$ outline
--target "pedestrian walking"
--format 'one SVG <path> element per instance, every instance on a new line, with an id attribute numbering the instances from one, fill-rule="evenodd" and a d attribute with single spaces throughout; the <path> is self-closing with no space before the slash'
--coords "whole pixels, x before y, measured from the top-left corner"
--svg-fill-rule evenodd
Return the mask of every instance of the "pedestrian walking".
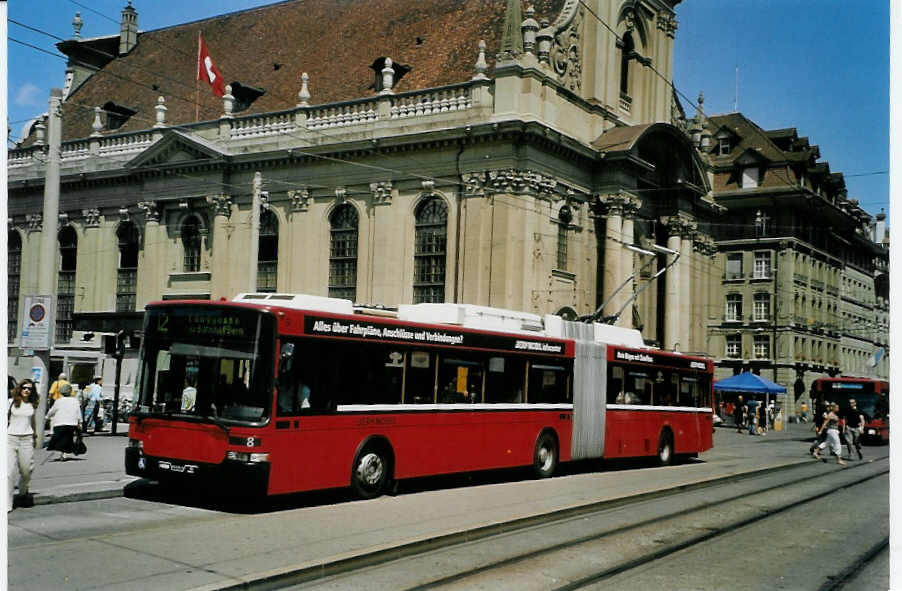
<path id="1" fill-rule="evenodd" d="M 763 405 L 764 404 L 759 404 L 757 411 L 758 411 L 758 435 L 766 435 L 768 427 L 768 408 Z"/>
<path id="2" fill-rule="evenodd" d="M 742 396 L 740 395 L 734 408 L 733 416 L 735 424 L 736 424 L 737 432 L 742 432 L 743 422 L 743 412 L 745 407 Z"/>
<path id="3" fill-rule="evenodd" d="M 19 494 L 22 499 L 30 498 L 28 492 L 34 465 L 34 451 L 37 440 L 37 431 L 35 421 L 35 411 L 39 403 L 39 399 L 34 382 L 29 379 L 23 379 L 13 391 L 12 397 L 8 399 L 8 407 L 7 468 L 8 472 L 7 511 L 12 511 L 13 507 L 14 490 L 17 473 L 19 478 Z"/>
<path id="4" fill-rule="evenodd" d="M 48 409 L 52 407 L 61 396 L 60 391 L 60 387 L 64 384 L 68 384 L 68 376 L 64 373 L 60 373 L 57 380 L 51 384 L 48 394 Z"/>
<path id="5" fill-rule="evenodd" d="M 759 405 L 759 401 L 754 399 L 750 399 L 747 404 L 748 412 L 748 435 L 756 435 L 757 425 L 757 410 Z"/>
<path id="6" fill-rule="evenodd" d="M 839 405 L 834 403 L 825 416 L 825 420 L 821 428 L 822 430 L 826 430 L 827 435 L 826 440 L 820 443 L 812 453 L 816 459 L 821 459 L 819 451 L 829 445 L 831 453 L 837 457 L 837 463 L 841 465 L 845 465 L 842 455 L 842 446 L 840 442 L 840 430 Z"/>
<path id="7" fill-rule="evenodd" d="M 810 447 L 808 453 L 812 454 L 815 450 L 826 438 L 826 430 L 822 429 L 827 411 L 823 409 L 819 409 L 814 414 L 814 420 L 812 429 L 816 432 L 815 440 Z M 831 407 L 831 403 L 827 402 L 826 408 Z"/>
<path id="8" fill-rule="evenodd" d="M 59 461 L 65 461 L 69 459 L 68 454 L 75 454 L 75 445 L 76 431 L 80 428 L 82 421 L 81 410 L 77 400 L 72 395 L 72 388 L 68 382 L 60 386 L 59 391 L 61 396 L 47 414 L 47 418 L 51 420 L 51 426 L 53 434 L 48 447 L 48 451 L 60 451 Z"/>
<path id="9" fill-rule="evenodd" d="M 800 407 L 800 415 L 799 420 L 803 423 L 808 423 L 808 406 L 806 402 L 802 400 Z"/>
<path id="10" fill-rule="evenodd" d="M 846 428 L 846 439 L 849 444 L 849 456 L 851 460 L 852 455 L 851 446 L 854 446 L 859 460 L 863 459 L 860 440 L 861 430 L 865 422 L 863 415 L 857 407 L 857 401 L 854 399 L 849 399 L 849 409 L 846 409 L 844 416 Z"/>
<path id="11" fill-rule="evenodd" d="M 103 395 L 102 380 L 102 376 L 96 376 L 93 380 L 92 384 L 88 386 L 86 394 L 86 402 L 84 411 L 83 432 L 87 434 L 89 426 L 93 424 L 93 434 L 99 430 L 102 431 L 102 423 L 103 419 L 102 414 Z"/>

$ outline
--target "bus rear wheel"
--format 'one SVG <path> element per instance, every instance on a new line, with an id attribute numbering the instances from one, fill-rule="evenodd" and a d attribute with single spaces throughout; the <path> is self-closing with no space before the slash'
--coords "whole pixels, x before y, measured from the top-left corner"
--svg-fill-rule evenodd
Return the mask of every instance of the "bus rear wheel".
<path id="1" fill-rule="evenodd" d="M 391 464 L 389 455 L 384 449 L 374 446 L 369 446 L 360 451 L 355 460 L 351 478 L 352 487 L 358 498 L 367 499 L 378 497 L 385 490 L 391 477 Z"/>
<path id="2" fill-rule="evenodd" d="M 557 442 L 554 436 L 547 432 L 541 434 L 536 443 L 534 454 L 533 472 L 537 478 L 547 478 L 552 476 L 557 466 L 558 460 L 558 455 Z"/>
<path id="3" fill-rule="evenodd" d="M 659 437 L 657 460 L 659 465 L 664 466 L 670 465 L 673 461 L 674 455 L 674 447 L 672 434 L 666 430 Z"/>

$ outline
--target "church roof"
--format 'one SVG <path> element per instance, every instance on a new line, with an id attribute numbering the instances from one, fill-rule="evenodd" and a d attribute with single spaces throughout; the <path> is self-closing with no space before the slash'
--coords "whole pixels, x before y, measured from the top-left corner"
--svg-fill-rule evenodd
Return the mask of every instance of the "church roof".
<path id="1" fill-rule="evenodd" d="M 236 82 L 265 91 L 241 115 L 293 109 L 297 104 L 303 71 L 309 74 L 310 105 L 362 98 L 374 95 L 375 71 L 370 67 L 379 57 L 390 57 L 396 63 L 411 69 L 395 86 L 396 93 L 468 81 L 474 76 L 479 40 L 487 41 L 487 60 L 492 66 L 501 40 L 506 2 L 502 0 L 288 0 L 273 4 L 138 34 L 137 44 L 129 53 L 112 59 L 67 97 L 64 107 L 64 139 L 84 138 L 92 134 L 93 108 L 112 102 L 137 111 L 118 129 L 119 133 L 151 128 L 158 96 L 165 96 L 167 126 L 219 118 L 223 111 L 222 102 L 203 81 L 199 90 L 199 116 L 195 118 L 195 86 L 199 32 L 226 83 Z M 551 21 L 560 10 L 564 0 L 536 0 L 536 14 Z M 63 41 L 70 56 L 80 41 Z"/>

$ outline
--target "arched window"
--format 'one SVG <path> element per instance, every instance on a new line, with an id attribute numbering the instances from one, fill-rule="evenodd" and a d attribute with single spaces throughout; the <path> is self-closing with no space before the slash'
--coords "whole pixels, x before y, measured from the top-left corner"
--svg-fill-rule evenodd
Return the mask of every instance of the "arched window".
<path id="1" fill-rule="evenodd" d="M 19 291 L 21 267 L 22 243 L 20 234 L 17 231 L 10 229 L 8 236 L 8 338 L 9 342 L 14 342 L 17 332 L 18 308 Z"/>
<path id="2" fill-rule="evenodd" d="M 557 254 L 556 268 L 560 270 L 567 270 L 568 266 L 568 232 L 570 224 L 573 218 L 573 212 L 569 205 L 565 205 L 560 208 L 558 219 Z"/>
<path id="3" fill-rule="evenodd" d="M 116 312 L 134 312 L 136 307 L 137 275 L 139 241 L 137 228 L 133 222 L 123 222 L 117 230 L 119 257 L 117 276 L 116 305 Z"/>
<path id="4" fill-rule="evenodd" d="M 422 202 L 417 208 L 415 216 L 414 284 L 413 303 L 443 302 L 445 297 L 446 249 L 447 233 L 447 206 L 439 197 L 430 197 Z"/>
<path id="5" fill-rule="evenodd" d="M 330 217 L 330 247 L 328 295 L 332 297 L 349 299 L 353 301 L 356 299 L 358 224 L 358 215 L 354 207 L 349 204 L 343 204 L 335 209 Z"/>
<path id="6" fill-rule="evenodd" d="M 278 218 L 271 210 L 265 210 L 260 217 L 260 225 L 258 250 L 257 292 L 275 292 L 277 288 L 278 238 Z"/>
<path id="7" fill-rule="evenodd" d="M 200 220 L 195 216 L 190 216 L 183 221 L 181 229 L 181 237 L 183 249 L 183 272 L 196 272 L 200 270 L 201 241 L 200 228 Z"/>
<path id="8" fill-rule="evenodd" d="M 65 226 L 58 232 L 58 238 L 60 254 L 60 260 L 58 276 L 56 316 L 55 343 L 67 343 L 72 338 L 72 315 L 74 310 L 75 280 L 77 257 L 77 236 L 75 230 L 70 226 Z"/>

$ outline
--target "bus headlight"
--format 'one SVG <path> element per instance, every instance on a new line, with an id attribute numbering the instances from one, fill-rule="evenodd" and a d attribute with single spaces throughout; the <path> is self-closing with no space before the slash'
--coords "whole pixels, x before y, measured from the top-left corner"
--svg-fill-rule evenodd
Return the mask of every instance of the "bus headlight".
<path id="1" fill-rule="evenodd" d="M 143 440 L 135 439 L 130 438 L 128 442 L 128 447 L 131 448 L 135 448 L 143 451 Z"/>
<path id="2" fill-rule="evenodd" d="M 254 453 L 231 451 L 227 451 L 226 455 L 226 459 L 244 462 L 255 463 L 269 462 L 269 453 Z"/>

